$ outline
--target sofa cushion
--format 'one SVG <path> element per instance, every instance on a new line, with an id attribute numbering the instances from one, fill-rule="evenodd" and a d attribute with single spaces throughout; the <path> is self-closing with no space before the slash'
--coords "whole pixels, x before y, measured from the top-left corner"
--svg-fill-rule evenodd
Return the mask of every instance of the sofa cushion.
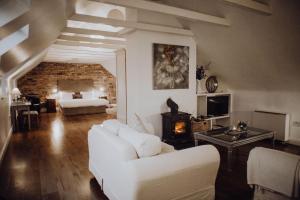
<path id="1" fill-rule="evenodd" d="M 90 150 L 94 151 L 98 151 L 98 154 L 103 156 L 109 160 L 120 160 L 124 161 L 136 159 L 138 158 L 138 156 L 134 147 L 126 141 L 122 139 L 118 136 L 114 134 L 110 131 L 106 129 L 101 125 L 93 125 L 91 129 L 89 131 L 89 146 L 92 142 L 94 144 L 94 148 Z M 109 154 L 105 153 L 106 151 L 110 152 Z M 98 160 L 99 156 L 95 159 Z"/>
<path id="2" fill-rule="evenodd" d="M 119 131 L 119 137 L 120 137 L 125 140 L 129 143 L 135 148 L 137 153 L 140 158 L 142 157 L 146 157 L 156 155 L 161 153 L 161 142 L 159 137 L 145 133 L 141 133 L 129 127 L 121 127 Z"/>
<path id="3" fill-rule="evenodd" d="M 139 132 L 148 133 L 154 135 L 155 135 L 155 131 L 153 125 L 150 123 L 144 118 L 136 113 L 135 113 L 132 119 L 132 125 L 131 127 L 137 131 Z"/>
<path id="4" fill-rule="evenodd" d="M 116 135 L 118 135 L 120 127 L 125 127 L 126 125 L 122 123 L 115 119 L 111 119 L 109 120 L 105 120 L 102 124 L 104 128 L 108 130 L 112 133 Z"/>
<path id="5" fill-rule="evenodd" d="M 169 153 L 175 151 L 175 150 L 174 146 L 168 144 L 163 142 L 161 142 L 161 145 L 162 149 L 160 154 Z"/>

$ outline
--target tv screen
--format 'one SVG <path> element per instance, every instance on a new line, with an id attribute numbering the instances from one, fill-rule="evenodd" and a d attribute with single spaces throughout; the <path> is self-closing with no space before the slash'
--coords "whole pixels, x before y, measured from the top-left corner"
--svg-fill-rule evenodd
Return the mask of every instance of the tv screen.
<path id="1" fill-rule="evenodd" d="M 226 95 L 222 96 L 219 96 L 207 97 L 207 115 L 210 117 L 215 117 L 219 116 L 226 115 L 228 114 L 229 104 L 229 97 L 228 95 L 224 96 Z"/>

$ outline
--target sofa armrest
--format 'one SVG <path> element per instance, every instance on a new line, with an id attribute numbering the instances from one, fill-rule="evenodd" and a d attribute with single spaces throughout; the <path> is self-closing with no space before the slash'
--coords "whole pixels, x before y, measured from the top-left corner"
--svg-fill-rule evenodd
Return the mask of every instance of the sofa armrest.
<path id="1" fill-rule="evenodd" d="M 181 197 L 187 194 L 195 195 L 201 191 L 211 190 L 214 196 L 214 187 L 217 173 L 220 161 L 220 156 L 216 148 L 210 145 L 205 145 L 179 151 L 175 151 L 170 153 L 129 161 L 124 164 L 125 171 L 127 171 L 128 184 L 131 184 L 131 192 L 134 196 L 129 197 L 132 199 L 173 199 Z"/>

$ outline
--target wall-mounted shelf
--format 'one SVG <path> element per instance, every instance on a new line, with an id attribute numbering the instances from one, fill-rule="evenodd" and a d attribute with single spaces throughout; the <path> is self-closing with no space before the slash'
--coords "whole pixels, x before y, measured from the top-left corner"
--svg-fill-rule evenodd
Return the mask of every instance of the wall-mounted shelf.
<path id="1" fill-rule="evenodd" d="M 211 117 L 204 120 L 212 120 L 223 119 L 228 118 L 231 116 L 227 115 L 222 115 L 224 116 Z"/>
<path id="2" fill-rule="evenodd" d="M 215 96 L 226 95 L 231 95 L 231 93 L 227 92 L 219 92 L 217 93 L 198 93 L 197 96 L 209 96 L 207 97 L 211 96 Z"/>
<path id="3" fill-rule="evenodd" d="M 208 117 L 204 120 L 211 121 L 211 129 L 213 125 L 213 122 L 216 123 L 223 121 L 229 121 L 230 117 L 230 113 L 232 112 L 232 94 L 228 92 L 222 92 L 218 93 L 203 93 L 197 94 L 197 116 L 203 116 Z M 212 116 L 210 117 L 207 116 Z"/>

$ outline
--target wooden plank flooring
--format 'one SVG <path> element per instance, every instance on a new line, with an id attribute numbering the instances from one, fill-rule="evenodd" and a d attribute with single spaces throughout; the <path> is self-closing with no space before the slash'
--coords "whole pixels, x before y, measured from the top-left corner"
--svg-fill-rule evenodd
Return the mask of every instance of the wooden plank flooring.
<path id="1" fill-rule="evenodd" d="M 88 170 L 88 158 L 87 133 L 92 124 L 98 124 L 110 117 L 105 114 L 89 115 L 69 117 L 63 117 L 58 113 L 54 114 L 42 114 L 41 125 L 39 129 L 26 133 L 17 133 L 13 135 L 0 169 L 0 199 L 13 200 L 33 200 L 37 199 L 48 200 L 107 200 L 100 187 Z M 226 153 L 224 149 L 220 148 L 222 164 L 219 171 L 216 184 L 216 199 L 250 199 L 251 195 L 251 191 L 246 182 L 246 163 L 249 151 L 255 146 L 263 146 L 270 147 L 270 141 L 265 141 L 245 146 L 236 151 L 234 158 L 234 168 L 232 173 L 226 172 Z M 300 154 L 300 148 L 290 145 L 276 145 L 276 148 L 296 154 Z"/>
<path id="2" fill-rule="evenodd" d="M 49 199 L 57 200 L 62 199 L 78 200 L 85 199 L 107 199 L 103 194 L 100 187 L 92 177 L 88 170 L 88 160 L 87 133 L 92 124 L 98 124 L 109 117 L 105 114 L 89 115 L 83 116 L 65 117 L 55 114 L 43 114 L 42 116 L 40 129 L 25 133 L 17 133 L 13 135 L 1 167 L 0 176 L 0 196 L 7 200 L 16 199 L 20 200 Z"/>

